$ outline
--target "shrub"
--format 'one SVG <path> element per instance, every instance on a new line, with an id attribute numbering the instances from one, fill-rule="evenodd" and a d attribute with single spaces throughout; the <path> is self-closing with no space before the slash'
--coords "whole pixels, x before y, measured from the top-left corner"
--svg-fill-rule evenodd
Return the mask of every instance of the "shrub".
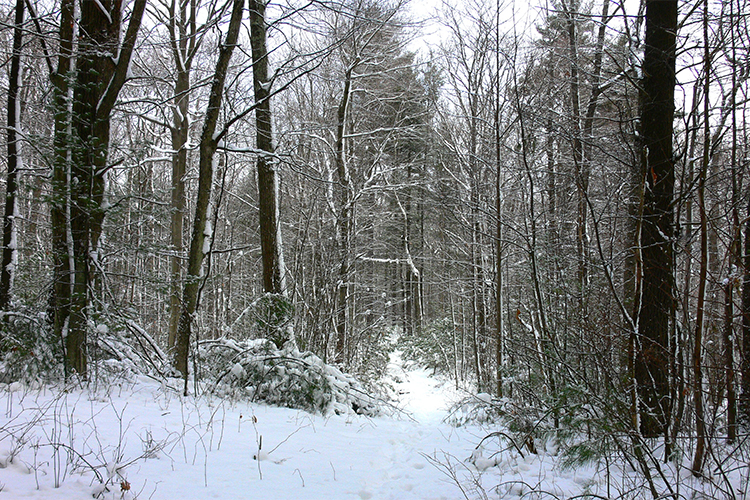
<path id="1" fill-rule="evenodd" d="M 0 382 L 8 383 L 15 381 L 22 381 L 27 383 L 62 379 L 63 373 L 61 339 L 56 338 L 42 315 L 36 317 L 23 311 L 5 313 L 0 333 Z"/>
<path id="2" fill-rule="evenodd" d="M 442 374 L 450 374 L 454 371 L 455 355 L 453 348 L 453 343 L 454 326 L 450 318 L 443 318 L 432 322 L 421 329 L 416 329 L 411 333 L 404 333 L 398 338 L 397 348 L 401 350 L 405 359 L 415 361 Z"/>
<path id="3" fill-rule="evenodd" d="M 322 413 L 347 413 L 352 412 L 369 415 L 380 414 L 380 406 L 375 398 L 368 393 L 360 382 L 333 366 L 325 364 L 318 356 L 308 352 L 301 352 L 289 344 L 280 349 L 272 342 L 264 339 L 241 341 L 229 339 L 220 339 L 201 342 L 198 354 L 201 359 L 203 380 L 211 385 L 212 391 L 220 395 L 287 407 Z"/>
<path id="4" fill-rule="evenodd" d="M 277 348 L 281 348 L 288 342 L 293 339 L 293 332 L 291 325 L 294 315 L 294 307 L 291 301 L 283 295 L 267 293 L 256 300 L 252 309 L 251 314 L 255 322 L 258 333 L 257 337 L 267 339 L 273 342 Z"/>

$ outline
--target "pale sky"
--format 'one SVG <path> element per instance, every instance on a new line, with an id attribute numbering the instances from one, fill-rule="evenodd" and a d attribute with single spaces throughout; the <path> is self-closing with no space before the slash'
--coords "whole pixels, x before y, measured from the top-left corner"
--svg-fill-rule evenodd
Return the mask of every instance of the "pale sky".
<path id="1" fill-rule="evenodd" d="M 427 54 L 430 46 L 436 47 L 449 36 L 449 31 L 435 19 L 438 11 L 452 5 L 459 9 L 466 8 L 466 2 L 462 0 L 409 0 L 407 10 L 415 21 L 423 22 L 422 34 L 412 42 L 411 49 Z M 520 36 L 527 32 L 534 23 L 529 20 L 538 16 L 541 11 L 539 3 L 546 3 L 545 0 L 526 1 L 522 0 L 501 0 L 501 12 L 502 22 L 506 24 L 509 31 L 513 28 L 512 19 L 516 19 L 516 27 Z M 489 5 L 489 0 L 488 5 L 491 10 L 495 8 Z"/>

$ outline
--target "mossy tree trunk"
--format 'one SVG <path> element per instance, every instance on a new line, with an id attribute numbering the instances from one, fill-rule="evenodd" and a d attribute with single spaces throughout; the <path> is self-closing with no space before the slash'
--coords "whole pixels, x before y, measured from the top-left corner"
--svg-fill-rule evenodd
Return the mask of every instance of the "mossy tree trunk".
<path id="1" fill-rule="evenodd" d="M 120 45 L 122 6 L 121 0 L 82 0 L 80 7 L 79 40 L 75 86 L 73 91 L 72 124 L 73 135 L 70 192 L 70 231 L 72 238 L 74 268 L 68 334 L 66 340 L 66 355 L 69 368 L 85 378 L 87 373 L 87 358 L 86 351 L 88 310 L 91 303 L 90 288 L 92 277 L 92 261 L 96 256 L 105 213 L 104 207 L 105 183 L 110 132 L 110 116 L 119 92 L 126 81 L 129 64 L 147 0 L 135 0 L 127 31 Z"/>

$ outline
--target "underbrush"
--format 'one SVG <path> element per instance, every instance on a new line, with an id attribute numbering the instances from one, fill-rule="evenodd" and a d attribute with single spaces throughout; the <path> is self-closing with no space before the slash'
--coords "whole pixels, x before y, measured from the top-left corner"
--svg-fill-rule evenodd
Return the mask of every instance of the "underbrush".
<path id="1" fill-rule="evenodd" d="M 352 412 L 373 416 L 382 412 L 380 403 L 358 380 L 335 367 L 324 363 L 319 357 L 309 352 L 301 352 L 291 345 L 280 348 L 273 342 L 261 339 L 255 340 L 237 341 L 229 339 L 201 341 L 198 351 L 200 362 L 200 378 L 210 392 L 219 396 L 305 410 L 314 413 L 334 413 L 339 414 Z"/>
<path id="2" fill-rule="evenodd" d="M 615 402 L 604 411 L 588 405 L 573 405 L 545 410 L 507 398 L 495 398 L 485 393 L 464 398 L 451 409 L 446 421 L 456 426 L 478 424 L 490 430 L 477 444 L 472 455 L 463 461 L 451 457 L 434 458 L 432 462 L 456 482 L 461 482 L 468 498 L 491 498 L 490 491 L 502 498 L 507 495 L 544 500 L 557 500 L 565 497 L 540 478 L 545 467 L 561 475 L 592 469 L 599 479 L 586 485 L 580 498 L 604 498 L 620 500 L 632 500 L 645 498 L 702 499 L 750 499 L 750 428 L 743 429 L 734 443 L 728 443 L 718 436 L 709 440 L 707 459 L 700 477 L 694 476 L 691 472 L 694 440 L 690 435 L 680 435 L 667 458 L 663 438 L 646 439 L 628 427 L 628 412 Z M 530 471 L 529 463 L 536 463 L 539 468 L 536 479 L 531 476 L 527 482 L 518 480 L 523 471 Z M 514 478 L 506 480 L 509 470 L 515 474 Z"/>
<path id="3" fill-rule="evenodd" d="M 309 352 L 300 352 L 292 342 L 281 342 L 279 335 L 268 335 L 269 339 L 237 340 L 226 338 L 202 341 L 192 349 L 189 365 L 193 370 L 190 376 L 194 394 L 206 392 L 231 399 L 305 410 L 314 413 L 355 413 L 373 416 L 381 413 L 383 398 L 374 395 L 373 385 L 366 386 L 357 379 Z M 95 392 L 101 388 L 107 390 L 140 377 L 147 377 L 179 393 L 182 384 L 171 365 L 169 356 L 148 332 L 130 318 L 100 314 L 97 321 L 90 322 L 88 336 L 88 380 L 80 380 L 73 374 L 65 374 L 62 340 L 55 339 L 44 313 L 9 312 L 0 335 L 0 383 L 20 383 L 28 386 L 76 384 L 85 385 Z M 288 334 L 289 326 L 284 322 L 282 330 Z"/>
<path id="4" fill-rule="evenodd" d="M 420 329 L 415 329 L 411 332 L 402 331 L 397 340 L 396 347 L 403 352 L 404 359 L 414 361 L 438 373 L 449 375 L 454 374 L 456 368 L 457 350 L 455 332 L 452 322 L 449 318 L 443 318 L 432 322 Z"/>
<path id="5" fill-rule="evenodd" d="M 62 345 L 60 339 L 55 339 L 46 323 L 44 315 L 25 310 L 5 313 L 0 322 L 0 382 L 7 383 L 20 381 L 40 383 L 64 379 L 63 367 L 60 361 L 62 357 Z"/>
<path id="6" fill-rule="evenodd" d="M 76 489 L 80 488 L 80 479 L 88 478 L 88 490 L 93 498 L 138 499 L 138 491 L 132 491 L 128 479 L 130 471 L 149 459 L 159 458 L 167 448 L 172 447 L 182 438 L 179 431 L 161 432 L 157 439 L 149 429 L 133 430 L 125 416 L 127 404 L 119 407 L 112 403 L 106 392 L 89 389 L 78 389 L 72 386 L 61 387 L 31 386 L 17 381 L 10 384 L 0 384 L 0 397 L 5 402 L 0 427 L 0 469 L 10 468 L 34 480 L 30 481 L 37 490 L 51 487 L 57 489 L 67 484 Z M 113 433 L 111 428 L 101 429 L 97 422 L 105 412 L 113 413 L 117 431 Z"/>

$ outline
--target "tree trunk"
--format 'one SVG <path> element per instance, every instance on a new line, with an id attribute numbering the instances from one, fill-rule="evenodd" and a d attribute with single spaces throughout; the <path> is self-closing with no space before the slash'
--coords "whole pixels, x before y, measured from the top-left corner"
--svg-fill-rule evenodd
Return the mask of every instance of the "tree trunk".
<path id="1" fill-rule="evenodd" d="M 737 430 L 736 420 L 737 410 L 735 387 L 735 382 L 733 328 L 734 304 L 734 276 L 730 276 L 726 281 L 725 288 L 724 320 L 723 335 L 723 354 L 725 383 L 727 398 L 727 443 L 731 444 L 735 441 Z"/>
<path id="2" fill-rule="evenodd" d="M 673 292 L 674 287 L 672 238 L 674 233 L 673 222 L 674 163 L 672 151 L 672 132 L 673 128 L 677 15 L 677 1 L 646 0 L 646 35 L 643 68 L 643 83 L 642 136 L 645 143 L 641 176 L 645 179 L 640 248 L 642 265 L 642 284 L 634 365 L 635 376 L 640 405 L 641 431 L 647 437 L 663 436 L 669 427 L 669 381 L 670 353 L 668 344 L 674 299 Z"/>
<path id="3" fill-rule="evenodd" d="M 0 274 L 0 311 L 6 311 L 10 308 L 13 288 L 13 282 L 17 260 L 17 223 L 15 219 L 19 216 L 17 202 L 18 171 L 19 163 L 19 152 L 17 136 L 17 130 L 20 125 L 20 103 L 18 97 L 21 75 L 20 65 L 23 34 L 22 27 L 24 20 L 24 0 L 16 0 L 15 12 L 13 48 L 9 78 L 7 116 L 7 132 L 8 170 L 6 182 L 6 190 L 5 211 L 3 223 L 3 244 L 2 267 Z"/>
<path id="4" fill-rule="evenodd" d="M 736 113 L 732 113 L 731 177 L 732 181 L 732 222 L 731 267 L 726 300 L 725 317 L 724 362 L 726 371 L 728 412 L 727 417 L 727 443 L 733 443 L 737 436 L 737 419 L 738 408 L 734 352 L 735 346 L 734 323 L 734 290 L 739 281 L 739 271 L 742 267 L 741 238 L 741 226 L 739 214 L 740 194 L 742 175 L 738 172 L 737 159 L 737 124 Z M 736 109 L 737 73 L 732 71 L 732 90 L 730 106 L 732 110 Z M 735 29 L 732 27 L 731 44 L 732 61 L 736 61 L 736 50 Z M 730 1 L 730 27 L 735 23 L 734 1 Z"/>
<path id="5" fill-rule="evenodd" d="M 70 308 L 69 332 L 66 341 L 66 354 L 69 367 L 85 379 L 87 370 L 86 344 L 92 257 L 95 260 L 105 212 L 103 207 L 110 129 L 110 115 L 120 90 L 126 81 L 129 64 L 145 6 L 147 0 L 136 0 L 129 25 L 120 48 L 122 6 L 119 1 L 84 0 L 80 6 L 79 54 L 73 105 L 72 124 L 75 136 L 72 152 L 71 179 L 70 225 L 73 244 L 74 275 Z"/>
<path id="6" fill-rule="evenodd" d="M 172 156 L 170 244 L 171 248 L 170 265 L 170 319 L 168 337 L 168 348 L 174 349 L 181 310 L 181 291 L 183 239 L 186 199 L 185 198 L 185 177 L 187 170 L 189 127 L 189 108 L 190 72 L 196 43 L 195 16 L 196 5 L 191 1 L 190 21 L 187 14 L 188 2 L 180 2 L 179 19 L 175 10 L 175 1 L 170 12 L 172 15 L 170 33 L 173 55 L 175 61 L 176 77 L 174 91 L 173 123 L 171 128 Z M 188 23 L 190 31 L 188 35 Z"/>
<path id="7" fill-rule="evenodd" d="M 69 329 L 66 341 L 66 352 L 70 368 L 82 377 L 86 377 L 87 367 L 86 345 L 88 308 L 90 304 L 89 287 L 91 280 L 91 255 L 96 243 L 92 240 L 95 222 L 100 216 L 110 129 L 109 116 L 100 118 L 97 111 L 102 92 L 114 70 L 113 58 L 116 54 L 121 20 L 120 5 L 114 5 L 111 0 L 100 3 L 93 0 L 81 1 L 78 68 L 74 94 L 72 123 L 75 136 L 72 155 L 70 223 L 73 248 L 74 267 Z"/>
<path id="8" fill-rule="evenodd" d="M 750 423 L 750 202 L 749 200 L 746 213 L 744 249 L 738 263 L 742 266 L 743 271 L 742 282 L 741 310 L 742 318 L 742 338 L 740 348 L 740 374 L 741 384 L 739 400 L 739 419 L 745 424 Z M 738 142 L 738 127 L 736 113 L 732 113 L 732 167 L 736 168 L 737 164 Z M 734 71 L 732 72 L 733 88 L 737 88 L 737 75 L 739 68 L 735 65 L 739 64 L 736 55 L 737 42 L 735 32 L 733 28 L 731 38 L 731 49 Z M 739 253 L 741 244 L 740 240 L 741 236 L 741 230 L 738 223 L 737 244 Z M 730 2 L 732 18 L 735 19 L 734 2 Z M 736 94 L 733 94 L 731 103 L 734 110 L 736 105 Z"/>
<path id="9" fill-rule="evenodd" d="M 496 68 L 496 78 L 494 118 L 496 174 L 495 183 L 495 201 L 496 223 L 495 232 L 496 274 L 496 295 L 495 299 L 496 319 L 496 350 L 495 354 L 496 368 L 496 394 L 498 398 L 503 398 L 503 381 L 504 367 L 503 356 L 504 340 L 503 307 L 503 259 L 502 255 L 503 249 L 502 241 L 503 231 L 502 206 L 502 155 L 500 123 L 500 112 L 501 94 L 500 71 L 501 64 L 500 55 L 500 0 L 496 0 L 496 56 L 495 60 Z"/>
<path id="10" fill-rule="evenodd" d="M 421 331 L 422 322 L 422 300 L 421 285 L 422 275 L 414 260 L 412 253 L 413 227 L 414 220 L 413 211 L 414 191 L 411 186 L 413 175 L 413 166 L 410 162 L 407 166 L 407 172 L 404 204 L 402 204 L 397 193 L 395 198 L 403 216 L 403 229 L 401 235 L 401 242 L 404 254 L 404 278 L 403 282 L 404 298 L 404 331 L 408 334 Z"/>
<path id="11" fill-rule="evenodd" d="M 243 14 L 244 0 L 234 0 L 231 18 L 225 41 L 220 45 L 219 54 L 212 81 L 199 148 L 199 173 L 197 197 L 191 241 L 188 256 L 187 274 L 183 292 L 182 306 L 176 339 L 174 366 L 181 374 L 185 380 L 185 394 L 187 391 L 188 357 L 192 320 L 197 307 L 204 254 L 204 244 L 206 236 L 208 210 L 213 179 L 213 158 L 219 142 L 215 135 L 223 97 L 224 86 L 230 60 L 237 42 Z"/>
<path id="12" fill-rule="evenodd" d="M 577 229 L 576 240 L 577 262 L 578 306 L 580 318 L 579 330 L 583 331 L 587 316 L 587 297 L 589 257 L 588 222 L 588 192 L 589 188 L 593 142 L 592 132 L 600 95 L 602 91 L 599 83 L 601 75 L 603 52 L 608 16 L 609 0 L 604 0 L 602 8 L 601 20 L 597 35 L 591 79 L 591 88 L 585 116 L 581 115 L 581 95 L 579 71 L 578 42 L 576 13 L 571 3 L 562 3 L 567 19 L 568 49 L 570 61 L 570 98 L 572 113 L 573 142 L 572 146 L 575 169 L 575 179 L 577 194 Z"/>
<path id="13" fill-rule="evenodd" d="M 68 180 L 71 157 L 70 119 L 71 115 L 69 89 L 70 74 L 73 48 L 74 0 L 61 0 L 60 39 L 57 71 L 51 75 L 53 89 L 54 111 L 54 132 L 53 145 L 54 151 L 52 181 L 52 200 L 50 210 L 51 222 L 53 271 L 54 281 L 51 301 L 53 309 L 53 328 L 55 337 L 64 340 L 68 323 L 71 292 L 72 251 L 68 237 L 69 223 L 68 215 L 70 194 Z M 69 368 L 66 355 L 65 369 L 67 378 Z"/>
<path id="14" fill-rule="evenodd" d="M 352 217 L 350 177 L 346 157 L 345 135 L 351 92 L 352 76 L 355 66 L 359 62 L 355 60 L 351 66 L 346 71 L 343 91 L 337 112 L 337 122 L 335 159 L 339 190 L 339 211 L 337 224 L 340 259 L 339 279 L 337 287 L 336 316 L 336 328 L 337 334 L 335 360 L 339 363 L 345 362 L 345 352 L 349 326 L 348 316 L 350 295 L 349 288 L 351 257 L 351 233 Z"/>
<path id="15" fill-rule="evenodd" d="M 477 388 L 477 392 L 483 392 L 483 384 L 480 357 L 480 333 L 482 322 L 479 300 L 483 300 L 481 296 L 481 284 L 479 280 L 478 245 L 478 223 L 472 223 L 472 238 L 470 250 L 471 280 L 471 315 L 472 335 L 471 339 L 472 343 L 472 359 Z M 472 209 L 472 218 L 476 220 L 478 210 Z M 474 194 L 471 201 L 476 202 Z M 476 190 L 472 187 L 473 192 Z"/>
<path id="16" fill-rule="evenodd" d="M 711 142 L 709 117 L 710 75 L 711 68 L 708 32 L 708 1 L 704 0 L 703 31 L 705 48 L 704 53 L 704 82 L 703 151 L 702 162 L 697 185 L 700 222 L 700 262 L 698 298 L 696 316 L 696 327 L 694 336 L 693 369 L 694 384 L 693 391 L 695 410 L 696 438 L 695 454 L 692 465 L 692 472 L 695 477 L 701 476 L 705 457 L 706 439 L 706 426 L 703 401 L 702 343 L 707 273 L 708 231 L 708 225 L 705 201 L 705 192 L 707 172 L 709 167 Z"/>
<path id="17" fill-rule="evenodd" d="M 692 467 L 692 471 L 695 476 L 700 476 L 704 458 L 706 432 L 703 402 L 702 344 L 704 324 L 706 287 L 708 262 L 707 223 L 707 216 L 705 206 L 705 187 L 708 150 L 704 152 L 704 163 L 699 174 L 698 189 L 698 198 L 700 222 L 700 262 L 696 319 L 696 324 L 694 333 L 693 362 L 693 389 L 696 423 L 696 446 L 694 459 Z"/>
<path id="18" fill-rule="evenodd" d="M 258 157 L 257 166 L 259 201 L 259 213 L 264 290 L 269 293 L 282 295 L 286 293 L 285 277 L 286 271 L 284 264 L 278 201 L 279 182 L 276 163 L 273 157 L 274 153 L 270 101 L 270 89 L 273 82 L 268 77 L 268 58 L 266 40 L 265 0 L 250 0 L 251 45 L 252 51 L 254 87 L 256 106 L 256 146 L 261 152 Z"/>
<path id="19" fill-rule="evenodd" d="M 672 394 L 677 397 L 677 401 L 673 403 L 676 407 L 671 433 L 670 444 L 675 443 L 682 428 L 687 392 L 686 387 L 687 370 L 685 357 L 690 329 L 688 326 L 686 335 L 680 332 L 675 336 L 673 351 L 676 351 L 676 358 L 672 360 L 673 364 L 672 372 L 673 382 Z M 682 250 L 686 256 L 682 273 L 684 277 L 682 292 L 682 324 L 691 325 L 691 292 L 692 288 L 693 232 L 693 196 L 687 196 L 685 201 L 684 218 L 680 226 L 684 228 L 684 237 L 685 243 Z M 692 132 L 688 135 L 687 140 L 689 142 L 687 158 L 691 159 L 687 162 L 683 185 L 692 186 L 694 181 L 695 151 L 698 129 L 698 89 L 696 85 L 693 92 Z"/>
<path id="20" fill-rule="evenodd" d="M 586 314 L 586 285 L 588 278 L 587 245 L 587 206 L 586 199 L 588 195 L 589 174 L 584 163 L 581 130 L 580 97 L 578 69 L 577 33 L 576 24 L 572 7 L 563 2 L 563 7 L 567 20 L 567 29 L 570 64 L 570 100 L 572 113 L 573 157 L 575 168 L 575 181 L 577 193 L 577 222 L 576 226 L 577 280 L 578 290 L 576 290 L 578 298 L 579 329 L 583 328 L 583 324 Z"/>
<path id="21" fill-rule="evenodd" d="M 743 262 L 744 266 L 743 275 L 742 302 L 742 328 L 741 363 L 741 392 L 739 400 L 741 417 L 745 424 L 750 423 L 750 200 L 747 205 L 744 241 L 744 252 Z"/>

